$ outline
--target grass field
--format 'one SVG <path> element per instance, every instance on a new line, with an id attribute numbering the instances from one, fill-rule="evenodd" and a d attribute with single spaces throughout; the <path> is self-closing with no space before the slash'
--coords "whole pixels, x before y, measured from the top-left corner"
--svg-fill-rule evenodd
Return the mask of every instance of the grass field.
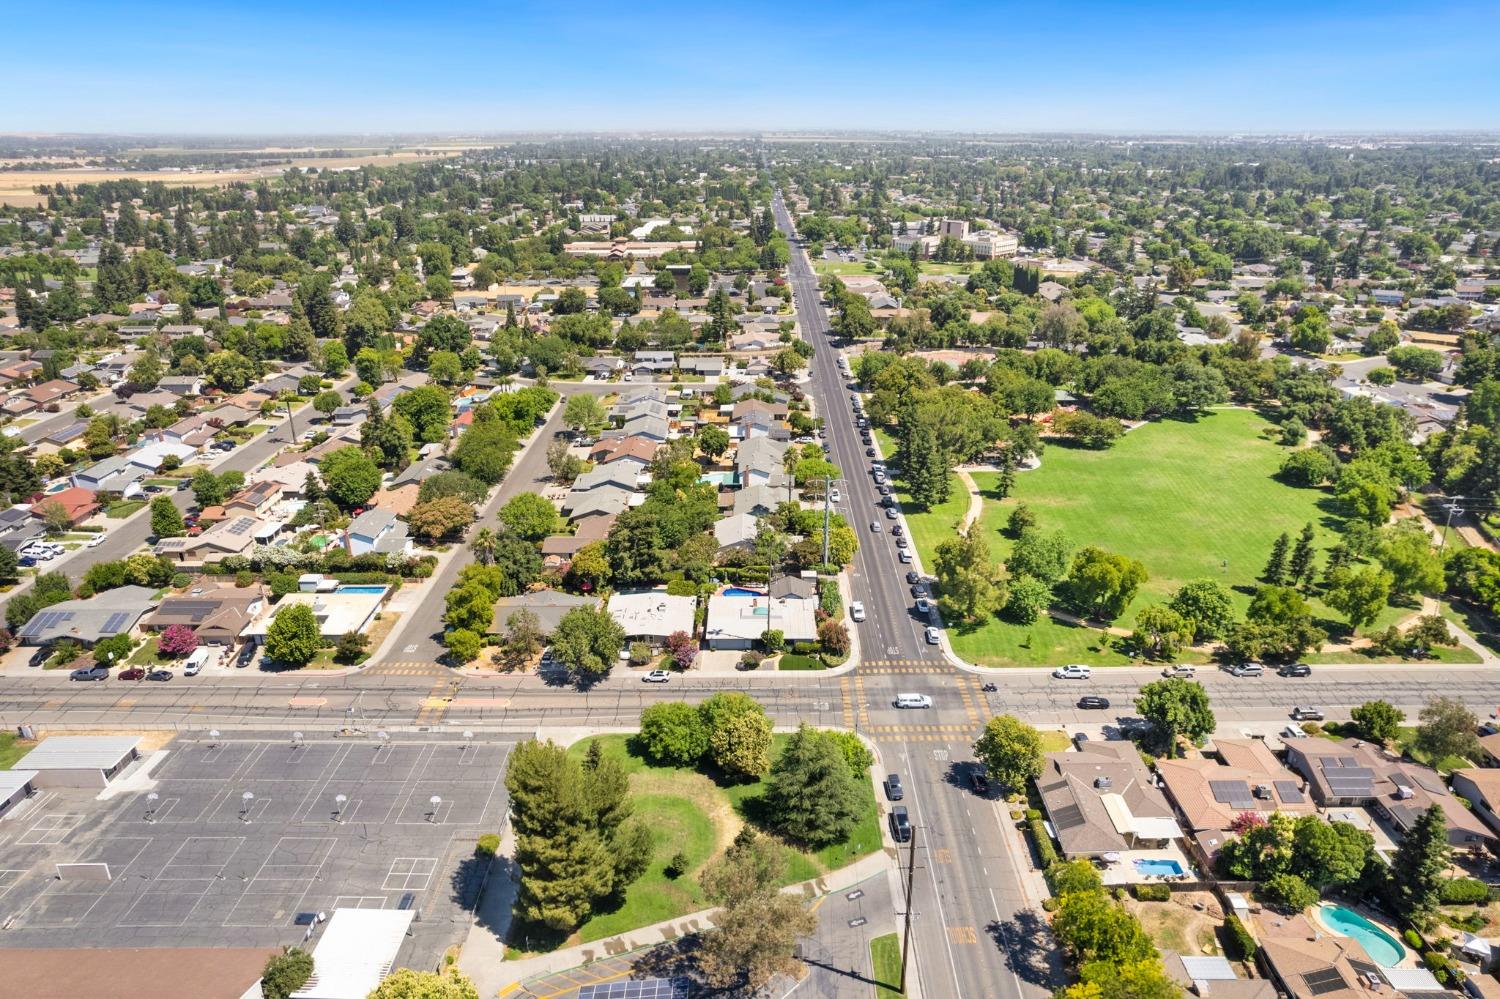
<path id="1" fill-rule="evenodd" d="M 15 732 L 0 731 L 0 770 L 9 770 L 13 768 L 17 761 L 32 749 L 36 743 L 22 742 Z"/>
<path id="2" fill-rule="evenodd" d="M 1004 532 L 1010 513 L 1023 502 L 1033 510 L 1042 531 L 1063 530 L 1075 547 L 1094 545 L 1141 560 L 1150 578 L 1116 624 L 1129 627 L 1142 606 L 1163 600 L 1184 583 L 1197 578 L 1215 578 L 1231 589 L 1238 612 L 1245 611 L 1276 536 L 1285 531 L 1294 538 L 1306 522 L 1314 525 L 1318 550 L 1331 548 L 1342 521 L 1326 491 L 1288 487 L 1274 477 L 1287 451 L 1263 435 L 1270 424 L 1252 411 L 1225 408 L 1191 421 L 1162 421 L 1138 428 L 1106 452 L 1050 444 L 1039 469 L 1018 474 L 1013 495 L 1002 501 L 993 494 L 999 473 L 975 473 L 973 477 L 985 500 L 980 525 L 997 561 L 1003 561 L 1012 545 Z M 974 628 L 954 628 L 950 635 L 956 653 L 975 663 L 997 666 L 1078 662 L 1099 665 L 1120 665 L 1131 661 L 1106 633 L 1045 618 L 1028 627 L 995 620 Z M 909 514 L 910 532 L 930 572 L 934 545 L 951 533 L 968 500 L 961 492 L 934 511 Z M 1314 614 L 1335 639 L 1348 633 L 1342 618 L 1314 599 Z M 1410 609 L 1388 606 L 1370 630 L 1379 630 L 1411 613 Z"/>
<path id="3" fill-rule="evenodd" d="M 822 260 L 817 260 L 812 262 L 814 271 L 820 276 L 830 274 L 877 274 L 881 269 L 878 262 L 871 261 L 868 267 L 865 262 L 857 262 Z"/>
<path id="4" fill-rule="evenodd" d="M 655 855 L 644 876 L 629 887 L 618 909 L 597 913 L 580 927 L 572 942 L 590 942 L 708 907 L 697 879 L 707 862 L 725 850 L 755 809 L 755 801 L 764 791 L 764 782 L 722 786 L 700 771 L 656 765 L 634 751 L 627 735 L 609 735 L 597 737 L 606 755 L 620 760 L 629 777 L 635 816 L 643 818 L 654 833 Z M 848 840 L 815 852 L 784 846 L 787 868 L 785 884 L 803 881 L 833 870 L 880 848 L 881 836 L 873 788 L 865 780 L 860 786 L 865 808 L 864 818 Z M 676 879 L 668 877 L 665 869 L 678 850 L 688 858 L 688 870 Z M 590 739 L 569 746 L 570 755 L 582 759 Z M 788 736 L 776 735 L 772 749 L 773 758 L 783 750 Z"/>
<path id="5" fill-rule="evenodd" d="M 873 939 L 870 943 L 873 977 L 877 983 L 876 990 L 877 999 L 889 999 L 905 994 L 899 990 L 901 960 L 898 935 L 893 932 Z"/>

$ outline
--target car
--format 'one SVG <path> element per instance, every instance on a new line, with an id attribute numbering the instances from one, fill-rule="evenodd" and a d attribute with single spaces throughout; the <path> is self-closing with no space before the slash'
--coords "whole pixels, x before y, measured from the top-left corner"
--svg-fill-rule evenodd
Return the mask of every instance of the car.
<path id="1" fill-rule="evenodd" d="M 872 471 L 879 471 L 883 472 L 887 469 L 885 463 L 880 461 L 871 462 L 871 466 Z"/>
<path id="2" fill-rule="evenodd" d="M 898 549 L 898 558 L 900 562 L 908 564 L 913 561 L 913 554 L 907 549 Z"/>
<path id="3" fill-rule="evenodd" d="M 877 487 L 877 491 L 883 496 L 890 496 L 892 491 L 889 484 L 883 483 Z"/>
<path id="4" fill-rule="evenodd" d="M 1323 721 L 1325 718 L 1325 714 L 1321 709 L 1311 706 L 1295 706 L 1290 713 L 1290 717 L 1296 721 Z"/>
<path id="5" fill-rule="evenodd" d="M 183 676 L 196 676 L 201 672 L 202 666 L 201 661 L 190 659 L 185 665 L 183 671 Z"/>
<path id="6" fill-rule="evenodd" d="M 1294 663 L 1281 666 L 1277 671 L 1278 675 L 1284 677 L 1306 677 L 1311 675 L 1311 667 L 1305 663 Z"/>
<path id="7" fill-rule="evenodd" d="M 898 709 L 929 709 L 933 707 L 933 699 L 928 695 L 907 692 L 909 693 L 897 693 L 894 703 Z"/>
<path id="8" fill-rule="evenodd" d="M 928 614 L 932 608 L 931 602 L 926 597 L 920 597 L 915 600 L 914 605 L 916 611 L 920 614 Z"/>
<path id="9" fill-rule="evenodd" d="M 1110 702 L 1108 698 L 1097 695 L 1085 695 L 1079 699 L 1077 706 L 1081 709 L 1091 709 L 1106 710 L 1110 708 Z"/>
<path id="10" fill-rule="evenodd" d="M 905 575 L 906 582 L 914 587 L 913 591 L 913 595 L 921 595 L 922 588 L 921 581 L 921 577 L 915 570 L 909 570 Z"/>
<path id="11" fill-rule="evenodd" d="M 927 645 L 935 645 L 939 644 L 939 637 L 938 628 L 931 626 L 927 626 L 924 630 L 924 640 Z"/>
<path id="12" fill-rule="evenodd" d="M 149 484 L 144 487 L 144 492 L 148 494 L 156 494 L 164 491 L 162 486 L 151 484 Z"/>
<path id="13" fill-rule="evenodd" d="M 899 775 L 891 772 L 884 781 L 884 790 L 889 801 L 898 801 L 904 799 L 904 789 Z"/>
<path id="14" fill-rule="evenodd" d="M 1237 677 L 1254 676 L 1261 676 L 1264 672 L 1264 668 L 1262 664 L 1253 661 L 1244 663 L 1236 664 L 1229 669 L 1230 674 Z"/>
<path id="15" fill-rule="evenodd" d="M 886 519 L 896 521 L 899 517 L 899 511 L 892 507 L 885 507 L 885 513 Z"/>
<path id="16" fill-rule="evenodd" d="M 1196 671 L 1194 667 L 1188 665 L 1178 664 L 1172 664 L 1163 668 L 1160 675 L 1167 678 L 1191 678 L 1195 676 Z"/>
<path id="17" fill-rule="evenodd" d="M 856 622 L 863 622 L 866 618 L 866 613 L 865 608 L 862 602 L 856 601 L 850 604 L 850 615 L 852 620 Z"/>
<path id="18" fill-rule="evenodd" d="M 175 491 L 183 491 L 189 488 L 191 483 L 189 479 L 183 479 L 178 484 Z"/>
<path id="19" fill-rule="evenodd" d="M 1088 679 L 1091 675 L 1091 669 L 1087 665 L 1075 664 L 1069 664 L 1053 670 L 1052 674 L 1053 678 L 1068 679 Z"/>
<path id="20" fill-rule="evenodd" d="M 103 544 L 106 539 L 105 535 L 101 533 L 96 535 L 84 544 L 86 548 L 94 548 Z"/>
<path id="21" fill-rule="evenodd" d="M 982 765 L 977 765 L 969 771 L 969 778 L 971 785 L 976 793 L 982 795 L 987 795 L 990 789 L 990 782 L 984 770 Z"/>
<path id="22" fill-rule="evenodd" d="M 38 564 L 38 560 L 31 556 L 22 556 L 18 561 L 18 565 L 22 567 L 33 567 Z"/>
<path id="23" fill-rule="evenodd" d="M 669 682 L 670 676 L 669 671 L 661 669 L 656 669 L 649 672 L 642 677 L 643 682 L 658 683 L 664 683 Z"/>
<path id="24" fill-rule="evenodd" d="M 879 533 L 882 531 L 882 527 L 878 521 L 871 521 L 869 527 L 870 531 L 874 533 Z"/>
<path id="25" fill-rule="evenodd" d="M 912 835 L 912 828 L 906 807 L 894 806 L 889 816 L 889 823 L 893 839 L 900 843 L 908 842 Z"/>
<path id="26" fill-rule="evenodd" d="M 865 450 L 865 455 L 868 457 L 873 457 L 877 454 L 873 447 L 867 447 Z"/>
<path id="27" fill-rule="evenodd" d="M 140 680 L 144 679 L 146 675 L 146 670 L 142 667 L 138 666 L 134 666 L 120 671 L 117 675 L 118 679 L 125 680 Z"/>
<path id="28" fill-rule="evenodd" d="M 147 672 L 145 679 L 149 681 L 170 681 L 173 677 L 173 673 L 170 669 L 158 668 Z"/>
<path id="29" fill-rule="evenodd" d="M 830 490 L 829 497 L 830 502 L 835 503 L 841 502 L 841 493 L 839 489 L 835 488 Z"/>
<path id="30" fill-rule="evenodd" d="M 107 679 L 109 673 L 108 666 L 96 665 L 73 670 L 69 675 L 70 681 L 94 681 Z"/>
<path id="31" fill-rule="evenodd" d="M 892 535 L 900 536 L 904 533 L 904 529 L 902 525 L 898 523 L 892 527 Z"/>
<path id="32" fill-rule="evenodd" d="M 900 550 L 906 550 L 909 546 L 908 539 L 902 536 L 898 536 L 894 539 L 897 548 Z"/>
<path id="33" fill-rule="evenodd" d="M 893 496 L 888 494 L 883 495 L 881 500 L 880 505 L 888 509 L 894 509 L 896 502 Z"/>

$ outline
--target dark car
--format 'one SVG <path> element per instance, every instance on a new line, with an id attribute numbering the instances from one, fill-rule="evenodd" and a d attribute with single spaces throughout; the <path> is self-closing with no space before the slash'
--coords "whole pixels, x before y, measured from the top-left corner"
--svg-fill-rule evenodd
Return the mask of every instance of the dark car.
<path id="1" fill-rule="evenodd" d="M 120 680 L 141 680 L 145 678 L 146 673 L 145 669 L 139 666 L 135 666 L 120 671 L 117 675 Z"/>
<path id="2" fill-rule="evenodd" d="M 864 454 L 868 457 L 876 457 L 876 452 L 873 447 L 867 447 Z"/>
<path id="3" fill-rule="evenodd" d="M 1099 709 L 1101 710 L 1110 708 L 1110 701 L 1106 697 L 1095 695 L 1086 695 L 1081 697 L 1078 703 L 1078 707 L 1084 709 Z"/>
<path id="4" fill-rule="evenodd" d="M 1285 677 L 1306 677 L 1311 675 L 1311 668 L 1308 664 L 1302 663 L 1295 663 L 1281 666 L 1278 670 L 1278 675 Z"/>
<path id="5" fill-rule="evenodd" d="M 147 672 L 145 679 L 149 681 L 168 681 L 172 679 L 174 674 L 170 669 L 158 668 Z"/>
<path id="6" fill-rule="evenodd" d="M 977 766 L 970 770 L 969 775 L 970 783 L 975 792 L 981 795 L 986 795 L 990 789 L 990 782 L 982 766 Z"/>
<path id="7" fill-rule="evenodd" d="M 894 806 L 890 814 L 889 822 L 893 838 L 898 842 L 906 842 L 911 839 L 912 829 L 907 810 L 904 806 Z"/>
<path id="8" fill-rule="evenodd" d="M 883 496 L 889 496 L 891 493 L 891 488 L 887 483 L 882 483 L 877 487 L 879 492 Z"/>
<path id="9" fill-rule="evenodd" d="M 918 584 L 921 579 L 920 574 L 913 570 L 909 570 L 906 574 L 906 582 L 909 584 Z"/>
<path id="10" fill-rule="evenodd" d="M 884 787 L 887 798 L 891 801 L 898 801 L 904 799 L 904 791 L 899 774 L 892 773 L 887 776 L 884 783 Z"/>
<path id="11" fill-rule="evenodd" d="M 109 671 L 107 667 L 100 665 L 73 670 L 69 675 L 70 680 L 86 681 L 103 680 L 108 677 Z"/>

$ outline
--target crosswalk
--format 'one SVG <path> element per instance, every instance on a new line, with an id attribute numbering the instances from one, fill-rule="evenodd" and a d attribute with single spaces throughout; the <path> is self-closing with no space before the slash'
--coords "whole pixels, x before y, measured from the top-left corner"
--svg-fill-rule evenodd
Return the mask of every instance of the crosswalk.
<path id="1" fill-rule="evenodd" d="M 433 662 L 382 662 L 365 669 L 365 674 L 382 675 L 423 676 L 447 676 L 452 673 L 448 668 Z"/>
<path id="2" fill-rule="evenodd" d="M 942 660 L 930 659 L 876 659 L 874 660 L 862 660 L 861 668 L 866 666 L 875 667 L 919 667 L 930 669 L 947 670 L 947 665 Z"/>
<path id="3" fill-rule="evenodd" d="M 910 742 L 968 743 L 977 738 L 980 730 L 977 726 L 958 724 L 939 724 L 935 725 L 885 725 L 861 726 L 861 731 L 878 738 L 895 738 Z"/>

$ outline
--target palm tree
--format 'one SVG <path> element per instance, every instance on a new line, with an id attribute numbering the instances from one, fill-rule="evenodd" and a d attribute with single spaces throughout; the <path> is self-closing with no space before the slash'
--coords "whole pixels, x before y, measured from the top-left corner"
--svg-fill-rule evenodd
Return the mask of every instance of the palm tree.
<path id="1" fill-rule="evenodd" d="M 498 544 L 498 537 L 495 531 L 487 527 L 479 529 L 469 543 L 469 548 L 479 562 L 483 565 L 492 564 Z"/>

